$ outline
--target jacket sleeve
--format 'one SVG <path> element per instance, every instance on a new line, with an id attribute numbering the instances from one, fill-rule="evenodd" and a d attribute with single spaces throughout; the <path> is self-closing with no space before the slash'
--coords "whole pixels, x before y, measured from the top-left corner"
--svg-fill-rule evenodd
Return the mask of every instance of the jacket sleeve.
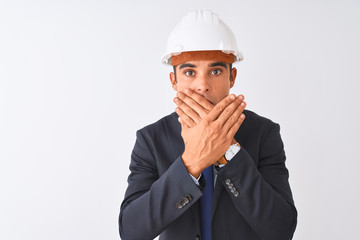
<path id="1" fill-rule="evenodd" d="M 119 229 L 121 238 L 125 240 L 141 240 L 152 239 L 159 235 L 167 226 L 182 214 L 194 203 L 202 196 L 202 183 L 198 187 L 191 178 L 182 161 L 181 156 L 177 158 L 164 174 L 159 177 L 156 165 L 156 161 L 141 130 L 137 132 L 137 139 L 132 153 L 130 167 L 131 172 L 128 178 L 128 186 L 121 206 L 119 218 Z"/>
<path id="2" fill-rule="evenodd" d="M 258 166 L 248 152 L 243 147 L 228 164 L 223 167 L 219 173 L 218 177 L 229 194 L 237 210 L 246 220 L 250 226 L 262 239 L 269 240 L 287 240 L 292 238 L 297 222 L 297 212 L 293 200 L 290 187 L 288 181 L 289 174 L 285 164 L 285 155 L 280 134 L 280 128 L 278 124 L 272 123 L 264 132 L 260 143 L 258 159 Z"/>

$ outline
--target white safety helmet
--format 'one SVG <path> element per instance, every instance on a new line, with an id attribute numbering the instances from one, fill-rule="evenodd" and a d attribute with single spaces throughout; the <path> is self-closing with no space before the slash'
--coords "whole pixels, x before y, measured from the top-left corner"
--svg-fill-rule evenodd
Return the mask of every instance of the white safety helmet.
<path id="1" fill-rule="evenodd" d="M 228 26 L 218 17 L 218 15 L 208 10 L 199 10 L 188 13 L 181 21 L 173 30 L 168 38 L 166 54 L 162 58 L 162 63 L 167 64 L 171 64 L 171 57 L 181 54 L 183 52 L 196 51 L 219 50 L 227 54 L 233 54 L 235 57 L 235 61 L 241 61 L 243 57 L 242 53 L 238 50 L 235 36 Z"/>

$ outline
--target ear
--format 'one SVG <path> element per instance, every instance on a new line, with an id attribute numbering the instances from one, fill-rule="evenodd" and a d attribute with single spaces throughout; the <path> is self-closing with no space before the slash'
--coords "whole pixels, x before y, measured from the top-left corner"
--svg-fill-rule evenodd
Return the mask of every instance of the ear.
<path id="1" fill-rule="evenodd" d="M 234 86 L 236 77 L 237 75 L 237 70 L 234 66 L 231 70 L 231 75 L 230 84 L 230 88 L 232 88 Z"/>
<path id="2" fill-rule="evenodd" d="M 171 82 L 172 88 L 176 91 L 178 91 L 177 82 L 176 84 L 175 78 L 175 74 L 172 72 L 170 72 L 169 77 Z"/>

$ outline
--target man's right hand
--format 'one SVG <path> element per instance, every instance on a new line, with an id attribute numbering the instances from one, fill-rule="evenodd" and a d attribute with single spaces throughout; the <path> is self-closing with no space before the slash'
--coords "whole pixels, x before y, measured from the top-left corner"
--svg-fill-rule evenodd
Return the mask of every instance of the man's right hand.
<path id="1" fill-rule="evenodd" d="M 185 166 L 191 175 L 197 178 L 204 169 L 213 164 L 222 156 L 225 154 L 231 143 L 235 134 L 243 121 L 245 117 L 242 113 L 246 105 L 246 104 L 241 105 L 244 96 L 235 97 L 232 93 L 217 104 L 205 115 L 203 112 L 198 114 L 203 116 L 196 119 L 196 125 L 189 127 L 187 123 L 180 118 L 179 120 L 183 129 L 181 133 L 185 144 L 185 149 L 182 158 Z"/>

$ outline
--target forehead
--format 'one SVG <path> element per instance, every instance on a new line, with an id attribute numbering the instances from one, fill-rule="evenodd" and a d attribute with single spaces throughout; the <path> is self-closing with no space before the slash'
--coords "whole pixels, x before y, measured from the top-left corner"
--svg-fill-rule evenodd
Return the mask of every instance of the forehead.
<path id="1" fill-rule="evenodd" d="M 184 63 L 178 65 L 177 67 L 178 69 L 187 68 L 203 68 L 220 67 L 227 68 L 228 66 L 228 64 L 224 62 L 220 61 L 206 60 L 197 60 L 195 61 L 188 61 Z"/>

